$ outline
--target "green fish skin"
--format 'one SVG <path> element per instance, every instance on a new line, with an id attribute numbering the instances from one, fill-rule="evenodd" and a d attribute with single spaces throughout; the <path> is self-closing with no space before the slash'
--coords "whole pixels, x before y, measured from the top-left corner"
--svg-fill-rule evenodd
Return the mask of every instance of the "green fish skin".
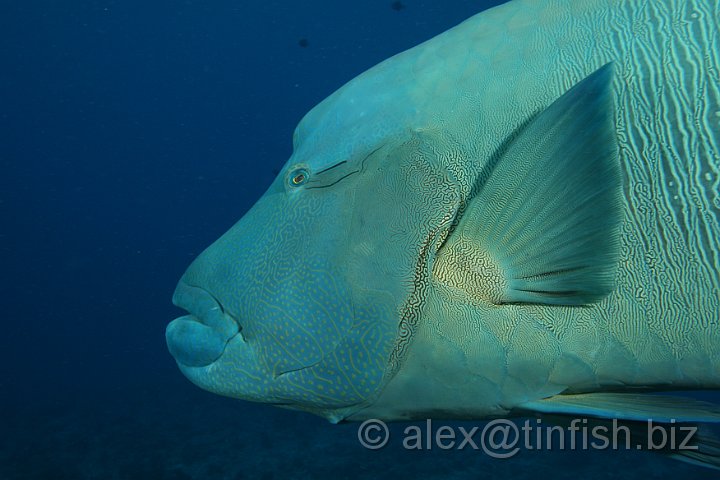
<path id="1" fill-rule="evenodd" d="M 444 418 L 480 419 L 532 412 L 637 420 L 650 417 L 717 423 L 720 413 L 715 405 L 643 393 L 667 390 L 718 389 L 720 379 L 720 0 L 516 0 L 476 15 L 456 27 L 359 75 L 311 110 L 294 131 L 294 152 L 274 182 L 251 210 L 192 263 L 178 284 L 173 302 L 190 313 L 167 326 L 167 344 L 183 374 L 200 387 L 222 395 L 310 412 L 332 420 Z"/>

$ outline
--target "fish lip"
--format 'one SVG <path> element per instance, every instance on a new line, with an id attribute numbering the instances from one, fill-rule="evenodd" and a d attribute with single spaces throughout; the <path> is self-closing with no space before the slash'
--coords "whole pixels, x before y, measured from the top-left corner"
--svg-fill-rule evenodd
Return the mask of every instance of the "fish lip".
<path id="1" fill-rule="evenodd" d="M 227 314 L 219 300 L 203 288 L 191 285 L 181 280 L 178 285 L 173 295 L 173 304 L 187 311 L 190 315 L 184 315 L 170 322 L 166 329 L 166 342 L 171 353 L 179 365 L 186 368 L 206 368 L 218 361 L 225 353 L 230 342 L 237 337 L 245 344 L 244 337 L 240 334 L 241 328 L 240 324 L 234 316 Z"/>
<path id="2" fill-rule="evenodd" d="M 189 284 L 182 278 L 178 283 L 172 298 L 173 304 L 189 313 L 193 320 L 213 328 L 217 327 L 217 321 L 213 318 L 218 312 L 224 317 L 231 319 L 235 325 L 238 333 L 242 330 L 242 326 L 236 317 L 228 312 L 218 298 L 204 288 L 196 285 Z"/>

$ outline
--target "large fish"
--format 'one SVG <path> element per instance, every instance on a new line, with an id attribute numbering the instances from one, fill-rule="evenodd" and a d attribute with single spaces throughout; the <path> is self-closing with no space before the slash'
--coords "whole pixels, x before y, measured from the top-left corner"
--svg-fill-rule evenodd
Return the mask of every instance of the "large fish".
<path id="1" fill-rule="evenodd" d="M 712 405 L 646 391 L 720 388 L 720 0 L 516 0 L 480 14 L 429 41 L 375 66 L 335 92 L 304 116 L 294 134 L 294 153 L 258 204 L 192 263 L 178 284 L 173 301 L 190 313 L 167 326 L 167 343 L 182 372 L 198 386 L 219 394 L 312 412 L 332 420 L 498 417 L 530 412 L 636 420 L 718 422 L 720 410 Z M 718 465 L 718 449 L 687 455 L 694 462 Z"/>

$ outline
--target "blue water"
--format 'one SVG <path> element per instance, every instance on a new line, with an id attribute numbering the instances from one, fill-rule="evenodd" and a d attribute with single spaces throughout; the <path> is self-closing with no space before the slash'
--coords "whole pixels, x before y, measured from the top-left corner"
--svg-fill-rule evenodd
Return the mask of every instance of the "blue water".
<path id="1" fill-rule="evenodd" d="M 0 479 L 41 478 L 56 479 L 323 478 L 538 478 L 668 478 L 684 475 L 699 479 L 717 478 L 715 473 L 642 452 L 523 452 L 509 460 L 492 459 L 478 451 L 405 451 L 397 441 L 378 451 L 363 450 L 356 437 L 357 425 L 333 425 L 313 416 L 222 398 L 199 390 L 183 378 L 165 347 L 164 330 L 168 321 L 182 313 L 169 303 L 176 281 L 193 258 L 237 220 L 262 193 L 291 152 L 291 131 L 304 113 L 340 85 L 377 62 L 433 36 L 497 2 L 406 0 L 398 10 L 390 0 L 331 1 L 78 0 L 64 2 L 40 0 L 4 2 L 0 16 L 0 287 L 2 302 L 0 349 Z M 392 426 L 394 438 L 407 425 Z"/>

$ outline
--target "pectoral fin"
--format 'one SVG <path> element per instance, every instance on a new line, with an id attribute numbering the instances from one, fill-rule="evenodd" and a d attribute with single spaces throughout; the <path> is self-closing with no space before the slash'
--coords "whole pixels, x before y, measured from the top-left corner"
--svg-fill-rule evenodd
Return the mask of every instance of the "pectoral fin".
<path id="1" fill-rule="evenodd" d="M 467 295 L 493 303 L 533 303 L 563 305 L 581 305 L 599 301 L 613 289 L 619 250 L 619 229 L 621 222 L 621 173 L 618 159 L 611 91 L 612 67 L 607 64 L 580 82 L 526 124 L 488 166 L 480 178 L 458 224 L 438 254 L 433 272 L 440 281 L 464 291 Z"/>

